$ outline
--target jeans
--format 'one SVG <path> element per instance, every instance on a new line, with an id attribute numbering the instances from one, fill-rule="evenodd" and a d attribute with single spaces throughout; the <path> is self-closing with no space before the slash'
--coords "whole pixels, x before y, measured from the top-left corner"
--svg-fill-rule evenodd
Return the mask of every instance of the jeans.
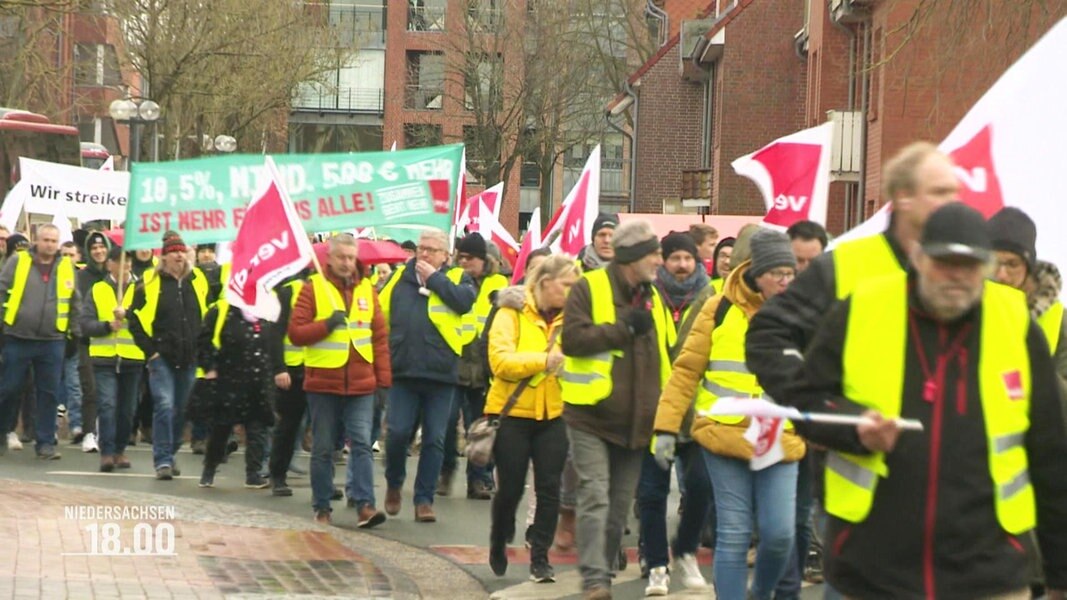
<path id="1" fill-rule="evenodd" d="M 513 539 L 516 526 L 516 512 L 523 495 L 528 466 L 533 461 L 534 485 L 537 500 L 534 521 L 527 536 L 530 545 L 531 561 L 546 562 L 558 520 L 560 480 L 567 453 L 567 429 L 561 418 L 546 421 L 518 418 L 505 418 L 501 422 L 494 445 L 494 455 L 499 486 L 492 502 L 490 544 L 503 546 Z"/>
<path id="2" fill-rule="evenodd" d="M 414 487 L 414 504 L 432 504 L 437 482 L 440 475 L 444 452 L 445 431 L 452 405 L 455 386 L 427 380 L 396 380 L 390 391 L 386 416 L 387 429 L 385 477 L 389 488 L 398 489 L 402 487 L 406 477 L 407 449 L 416 424 L 421 416 L 422 430 L 422 444 Z"/>
<path id="3" fill-rule="evenodd" d="M 258 476 L 263 462 L 267 437 L 267 426 L 259 421 L 244 422 L 246 444 L 245 457 L 246 480 Z M 209 435 L 206 441 L 204 464 L 205 469 L 212 470 L 216 469 L 226 455 L 226 451 L 233 428 L 233 424 L 217 424 L 209 428 Z"/>
<path id="4" fill-rule="evenodd" d="M 269 466 L 270 475 L 274 480 L 284 481 L 297 444 L 303 439 L 301 426 L 307 406 L 307 399 L 303 390 L 304 372 L 303 367 L 287 367 L 291 382 L 290 388 L 286 390 L 278 389 L 275 402 L 275 411 L 279 417 L 274 429 Z"/>
<path id="5" fill-rule="evenodd" d="M 36 450 L 40 451 L 42 446 L 51 446 L 55 444 L 56 427 L 57 393 L 60 382 L 64 358 L 65 344 L 64 340 L 27 340 L 6 335 L 3 351 L 3 364 L 0 379 L 0 404 L 9 417 L 20 402 L 20 393 L 25 376 L 30 367 L 33 366 L 36 391 Z"/>
<path id="6" fill-rule="evenodd" d="M 80 424 L 85 434 L 97 432 L 98 409 L 97 404 L 97 387 L 95 381 L 92 360 L 89 354 L 89 345 L 78 343 L 78 361 L 77 372 L 75 376 L 78 381 L 78 390 L 80 401 Z"/>
<path id="7" fill-rule="evenodd" d="M 717 535 L 713 570 L 716 595 L 724 600 L 741 600 L 750 597 L 760 600 L 769 600 L 786 568 L 794 544 L 797 463 L 779 463 L 758 471 L 750 470 L 748 462 L 703 451 L 706 466 L 715 491 L 717 518 Z M 746 596 L 748 573 L 746 562 L 747 553 L 752 537 L 754 519 L 758 527 L 759 538 L 751 594 Z"/>
<path id="8" fill-rule="evenodd" d="M 799 600 L 812 532 L 812 508 L 814 503 L 813 482 L 813 465 L 812 454 L 810 450 L 798 464 L 796 508 L 796 528 L 794 548 L 790 555 L 788 567 L 778 584 L 775 593 L 775 600 Z"/>
<path id="9" fill-rule="evenodd" d="M 639 535 L 641 554 L 644 558 L 648 568 L 665 567 L 669 562 L 667 531 L 667 499 L 670 491 L 671 469 L 665 470 L 660 468 L 651 452 L 643 452 L 640 475 L 637 491 L 637 503 L 639 515 Z"/>
<path id="10" fill-rule="evenodd" d="M 114 367 L 95 366 L 94 373 L 99 411 L 99 438 L 98 443 L 101 456 L 123 455 L 130 438 L 133 417 L 140 391 L 141 367 L 129 368 L 116 373 Z"/>
<path id="11" fill-rule="evenodd" d="M 473 421 L 484 415 L 485 398 L 486 390 L 482 388 L 471 388 L 463 386 L 457 386 L 452 409 L 445 434 L 445 452 L 443 457 L 442 472 L 447 473 L 454 473 L 458 465 L 457 444 L 457 427 L 461 414 L 463 418 L 463 431 L 468 431 Z M 484 467 L 479 467 L 467 462 L 466 471 L 468 487 L 475 481 L 481 481 L 491 488 L 493 485 L 493 464 L 491 463 Z"/>
<path id="12" fill-rule="evenodd" d="M 153 441 L 153 464 L 156 469 L 166 466 L 173 466 L 176 454 L 181 445 L 184 426 L 184 410 L 195 382 L 195 369 L 191 367 L 177 368 L 170 365 L 165 357 L 161 356 L 148 362 L 149 384 L 154 402 L 152 435 Z"/>
<path id="13" fill-rule="evenodd" d="M 315 393 L 307 393 L 307 401 L 311 418 L 313 440 L 310 465 L 310 473 L 314 510 L 330 510 L 330 497 L 334 489 L 334 468 L 333 457 L 338 427 L 342 427 L 345 436 L 350 442 L 346 482 L 346 490 L 348 497 L 354 500 L 357 506 L 374 505 L 373 474 L 373 462 L 370 437 L 373 414 L 374 395 L 349 396 Z"/>
<path id="14" fill-rule="evenodd" d="M 568 427 L 573 464 L 578 477 L 577 500 L 577 543 L 583 590 L 601 586 L 610 588 L 611 576 L 615 569 L 630 508 L 639 479 L 643 455 L 648 453 L 648 448 L 630 449 L 609 443 L 590 433 Z"/>
<path id="15" fill-rule="evenodd" d="M 373 419 L 372 423 L 371 440 L 372 444 L 380 440 L 385 409 L 388 396 L 388 388 L 378 388 L 374 394 L 375 398 Z"/>
<path id="16" fill-rule="evenodd" d="M 57 405 L 65 405 L 67 409 L 67 417 L 70 430 L 82 429 L 82 403 L 83 397 L 79 371 L 79 355 L 76 353 L 70 357 L 64 359 L 61 385 L 58 390 Z"/>
<path id="17" fill-rule="evenodd" d="M 716 517 L 714 501 L 714 491 L 707 473 L 700 445 L 695 442 L 680 445 L 681 451 L 678 455 L 678 462 L 682 467 L 687 492 L 685 496 L 673 549 L 675 557 L 685 554 L 695 554 L 700 547 L 702 532 L 706 526 L 710 526 L 711 530 L 715 531 Z"/>

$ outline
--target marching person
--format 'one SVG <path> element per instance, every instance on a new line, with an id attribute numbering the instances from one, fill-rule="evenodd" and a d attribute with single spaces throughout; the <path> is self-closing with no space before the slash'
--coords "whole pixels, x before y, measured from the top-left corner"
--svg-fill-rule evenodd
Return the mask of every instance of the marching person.
<path id="1" fill-rule="evenodd" d="M 84 417 L 83 425 L 77 435 L 73 436 L 72 443 L 81 442 L 83 451 L 90 452 L 98 450 L 98 442 L 96 432 L 96 422 L 98 415 L 98 402 L 93 363 L 89 354 L 89 341 L 87 337 L 78 338 L 78 356 L 74 359 L 79 377 L 81 400 L 81 413 Z M 85 261 L 85 267 L 78 271 L 76 277 L 79 296 L 83 299 L 89 296 L 94 285 L 109 278 L 108 258 L 112 247 L 112 242 L 104 233 L 97 231 L 88 232 L 83 244 Z"/>
<path id="2" fill-rule="evenodd" d="M 80 334 L 80 298 L 75 287 L 75 269 L 71 259 L 59 255 L 59 230 L 54 224 L 38 225 L 35 247 L 27 252 L 17 252 L 7 260 L 0 275 L 0 297 L 4 304 L 3 329 L 4 337 L 2 375 L 0 379 L 0 414 L 7 415 L 7 424 L 12 427 L 26 373 L 32 365 L 36 392 L 36 453 L 38 458 L 46 460 L 60 459 L 55 447 L 57 391 L 61 378 L 67 337 Z M 7 451 L 7 435 L 0 440 L 0 455 Z"/>
<path id="3" fill-rule="evenodd" d="M 800 273 L 807 269 L 813 260 L 824 252 L 828 243 L 827 232 L 823 226 L 813 221 L 803 220 L 794 223 L 788 227 L 785 234 L 789 237 L 793 253 L 797 259 L 797 272 Z"/>
<path id="4" fill-rule="evenodd" d="M 396 269 L 379 297 L 388 323 L 393 381 L 388 400 L 386 415 L 386 493 L 385 510 L 390 515 L 398 514 L 401 507 L 401 489 L 406 477 L 407 449 L 417 422 L 421 419 L 422 441 L 413 495 L 416 522 L 428 523 L 436 521 L 433 502 L 443 460 L 445 432 L 457 384 L 458 364 L 463 347 L 473 339 L 475 328 L 471 313 L 477 295 L 470 278 L 461 267 L 447 268 L 448 238 L 441 230 L 429 230 L 420 235 L 416 257 Z"/>
<path id="5" fill-rule="evenodd" d="M 147 358 L 148 381 L 153 400 L 153 464 L 157 479 L 166 481 L 181 474 L 174 457 L 181 445 L 184 426 L 184 411 L 196 378 L 197 341 L 205 313 L 208 288 L 206 280 L 194 272 L 188 259 L 186 245 L 178 233 L 169 230 L 163 237 L 161 261 L 137 288 L 131 308 L 130 330 L 138 347 Z"/>
<path id="6" fill-rule="evenodd" d="M 136 345 L 129 328 L 128 311 L 133 303 L 135 287 L 130 275 L 130 261 L 123 263 L 121 247 L 111 246 L 107 260 L 108 277 L 92 286 L 85 300 L 81 320 L 82 333 L 90 339 L 89 352 L 98 393 L 99 407 L 99 428 L 100 472 L 111 472 L 116 468 L 130 468 L 131 464 L 124 452 L 129 441 L 134 412 L 140 391 L 141 375 L 144 368 L 144 354 Z M 122 292 L 121 306 L 118 299 L 120 288 Z"/>
<path id="7" fill-rule="evenodd" d="M 611 575 L 617 569 L 622 537 L 638 481 L 643 454 L 648 451 L 658 396 L 671 368 L 667 350 L 674 342 L 674 330 L 662 300 L 651 282 L 663 261 L 659 240 L 648 221 L 635 220 L 617 226 L 612 241 L 614 259 L 604 268 L 587 272 L 572 289 L 565 305 L 561 344 L 565 358 L 561 380 L 564 411 L 573 463 L 578 479 L 577 542 L 584 597 L 588 600 L 610 599 Z"/>
<path id="8" fill-rule="evenodd" d="M 292 495 L 292 490 L 287 484 L 287 474 L 295 452 L 295 444 L 298 436 L 302 438 L 301 426 L 307 407 L 306 394 L 304 390 L 305 362 L 305 348 L 295 345 L 289 337 L 287 330 L 292 317 L 292 311 L 303 287 L 306 283 L 302 277 L 296 276 L 278 286 L 276 290 L 281 309 L 277 324 L 274 328 L 274 346 L 272 357 L 274 365 L 275 405 L 278 421 L 273 430 L 269 467 L 273 496 L 287 497 Z"/>
<path id="9" fill-rule="evenodd" d="M 619 223 L 619 219 L 616 214 L 606 213 L 600 213 L 594 221 L 591 230 L 592 242 L 581 249 L 577 258 L 581 267 L 585 272 L 605 267 L 613 258 L 612 236 Z"/>
<path id="10" fill-rule="evenodd" d="M 868 420 L 858 426 L 808 426 L 803 433 L 814 442 L 830 447 L 826 471 L 826 509 L 830 516 L 827 533 L 833 549 L 825 555 L 827 580 L 846 597 L 1030 598 L 1028 556 L 1020 540 L 1036 527 L 1051 597 L 1060 599 L 1067 584 L 1067 441 L 1059 389 L 1044 335 L 1031 319 L 1019 292 L 984 279 L 994 251 L 987 226 L 979 212 L 955 202 L 932 212 L 912 253 L 913 270 L 860 283 L 849 297 L 832 309 L 812 342 L 796 384 L 789 390 L 791 403 L 805 410 L 861 414 Z M 897 417 L 921 420 L 924 432 L 900 432 Z"/>
<path id="11" fill-rule="evenodd" d="M 368 278 L 361 276 L 358 262 L 359 242 L 350 234 L 339 234 L 330 239 L 325 272 L 313 274 L 301 289 L 288 324 L 288 335 L 294 345 L 306 347 L 304 358 L 305 370 L 304 385 L 312 429 L 311 480 L 315 520 L 325 525 L 332 522 L 330 501 L 334 493 L 334 464 L 332 456 L 340 433 L 350 442 L 350 451 L 346 481 L 349 499 L 358 512 L 357 527 L 370 528 L 382 523 L 387 517 L 375 507 L 371 438 L 375 390 L 393 385 L 386 324 L 376 293 Z"/>
<path id="12" fill-rule="evenodd" d="M 725 280 L 728 276 L 732 268 L 731 258 L 736 241 L 736 237 L 725 237 L 720 240 L 715 247 L 713 255 L 713 269 L 710 275 L 711 279 L 711 284 L 717 293 L 722 293 Z"/>
<path id="13" fill-rule="evenodd" d="M 698 259 L 705 267 L 705 272 L 710 275 L 714 267 L 714 252 L 719 239 L 719 231 L 714 227 L 705 223 L 691 224 L 688 230 L 689 235 L 691 236 L 698 249 Z"/>
<path id="14" fill-rule="evenodd" d="M 560 482 L 567 451 L 567 433 L 562 417 L 563 406 L 558 377 L 563 361 L 557 338 L 561 326 L 567 293 L 580 276 L 579 267 L 568 256 L 556 255 L 545 259 L 529 273 L 525 287 L 505 288 L 498 296 L 498 308 L 489 335 L 489 361 L 494 377 L 486 402 L 485 414 L 499 417 L 514 395 L 519 393 L 510 410 L 500 421 L 493 452 L 499 486 L 491 508 L 490 564 L 495 574 L 504 575 L 507 567 L 506 545 L 514 536 L 516 511 L 523 495 L 528 466 L 532 461 L 536 502 L 535 518 L 526 535 L 531 554 L 530 579 L 539 583 L 553 582 L 556 576 L 547 558 L 558 520 Z"/>

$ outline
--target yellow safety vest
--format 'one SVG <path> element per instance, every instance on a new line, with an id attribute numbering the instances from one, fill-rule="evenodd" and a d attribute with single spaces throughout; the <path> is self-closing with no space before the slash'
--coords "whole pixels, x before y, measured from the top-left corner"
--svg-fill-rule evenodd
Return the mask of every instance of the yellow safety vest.
<path id="1" fill-rule="evenodd" d="M 307 347 L 305 357 L 305 366 L 316 368 L 339 368 L 344 366 L 349 359 L 349 344 L 369 363 L 374 363 L 374 355 L 372 343 L 372 321 L 374 314 L 373 287 L 367 278 L 363 278 L 353 291 L 353 297 L 347 320 L 347 326 L 334 329 L 325 339 Z M 344 301 L 339 290 L 321 274 L 317 273 L 308 278 L 313 288 L 316 306 L 315 321 L 325 321 L 337 310 L 344 310 Z"/>
<path id="2" fill-rule="evenodd" d="M 1063 319 L 1064 315 L 1064 306 L 1060 301 L 1056 301 L 1037 321 L 1037 323 L 1045 334 L 1047 339 L 1051 354 L 1055 355 L 1062 330 Z"/>
<path id="3" fill-rule="evenodd" d="M 144 354 L 136 344 L 129 330 L 128 317 L 122 321 L 121 329 L 108 335 L 90 338 L 89 356 L 97 358 L 111 358 L 117 356 L 123 359 L 136 360 L 145 360 Z M 93 301 L 97 309 L 97 320 L 109 322 L 114 321 L 114 311 L 118 306 L 117 294 L 108 281 L 104 280 L 94 284 L 91 290 Z M 123 296 L 122 307 L 128 311 L 132 303 L 134 284 L 130 281 Z"/>
<path id="4" fill-rule="evenodd" d="M 56 330 L 62 332 L 68 331 L 70 303 L 75 287 L 75 271 L 72 262 L 69 257 L 61 257 L 57 255 L 53 274 L 56 287 Z M 17 262 L 11 287 L 5 307 L 4 322 L 9 326 L 14 325 L 30 272 L 33 259 L 29 252 L 17 252 L 16 257 Z"/>
<path id="5" fill-rule="evenodd" d="M 445 304 L 438 294 L 431 291 L 427 304 L 428 318 L 448 345 L 457 356 L 461 355 L 463 347 L 475 339 L 477 331 L 476 321 L 473 309 L 462 315 L 458 314 Z M 402 265 L 397 268 L 379 295 L 379 301 L 387 324 L 389 323 L 391 306 L 391 295 L 407 265 Z M 451 282 L 459 286 L 465 271 L 459 267 L 453 267 L 446 274 Z"/>
<path id="6" fill-rule="evenodd" d="M 228 262 L 221 265 L 220 268 L 220 280 L 221 286 L 217 300 L 221 300 L 225 298 L 229 278 L 231 270 L 231 263 Z"/>
<path id="7" fill-rule="evenodd" d="M 986 282 L 982 300 L 980 334 L 979 389 L 988 442 L 990 474 L 995 491 L 996 513 L 1002 528 L 1013 535 L 1033 529 L 1036 520 L 1033 488 L 1030 484 L 1024 440 L 1029 427 L 1031 372 L 1026 342 L 1030 316 L 1018 291 L 992 282 Z M 900 417 L 908 340 L 906 275 L 902 273 L 858 286 L 852 295 L 843 359 L 843 390 L 846 397 L 863 406 L 876 409 L 888 418 Z M 825 473 L 826 509 L 831 514 L 852 523 L 862 522 L 869 514 L 879 478 L 889 476 L 884 454 L 858 455 L 829 452 Z M 1017 375 L 1022 389 L 1009 389 L 1004 378 L 1009 375 Z"/>
<path id="8" fill-rule="evenodd" d="M 480 337 L 483 333 L 486 322 L 493 305 L 490 296 L 492 293 L 508 286 L 508 282 L 507 278 L 499 274 L 493 274 L 485 278 L 482 283 L 472 311 L 476 321 L 475 337 Z"/>
<path id="9" fill-rule="evenodd" d="M 764 389 L 758 384 L 756 376 L 747 370 L 745 354 L 745 342 L 749 321 L 744 312 L 735 305 L 731 304 L 721 324 L 716 325 L 712 333 L 711 349 L 702 385 L 698 390 L 695 407 L 698 413 L 705 413 L 710 410 L 719 397 L 739 397 L 762 398 Z M 726 424 L 738 424 L 745 420 L 743 416 L 729 416 L 715 415 L 708 418 Z M 786 421 L 786 428 L 793 429 L 792 422 Z"/>
<path id="10" fill-rule="evenodd" d="M 611 395 L 612 387 L 612 368 L 615 357 L 624 356 L 623 350 L 616 349 L 590 356 L 575 357 L 565 356 L 563 370 L 560 379 L 563 401 L 575 405 L 595 405 Z M 606 269 L 597 269 L 583 274 L 589 283 L 593 319 L 594 325 L 612 324 L 617 321 L 612 287 Z M 661 387 L 665 385 L 671 371 L 671 363 L 667 350 L 676 342 L 674 328 L 657 290 L 653 287 L 652 314 L 657 336 L 659 354 Z"/>
<path id="11" fill-rule="evenodd" d="M 212 305 L 216 309 L 217 313 L 216 320 L 214 324 L 212 342 L 217 351 L 221 349 L 221 334 L 224 327 L 230 305 L 224 300 L 221 299 Z M 199 379 L 203 379 L 205 374 L 204 368 L 197 366 L 195 373 L 195 377 Z"/>
<path id="12" fill-rule="evenodd" d="M 846 242 L 835 248 L 832 254 L 834 265 L 836 287 L 835 291 L 837 299 L 843 299 L 849 296 L 860 283 L 872 277 L 903 272 L 904 268 L 900 263 L 884 235 L 879 234 Z"/>
<path id="13" fill-rule="evenodd" d="M 144 280 L 145 305 L 135 312 L 146 335 L 152 338 L 154 325 L 161 288 L 160 279 L 158 273 Z M 197 298 L 200 310 L 201 318 L 206 314 L 207 310 L 206 300 L 208 292 L 208 288 L 205 276 L 201 272 L 199 276 L 195 269 L 188 278 Z"/>
<path id="14" fill-rule="evenodd" d="M 304 364 L 306 351 L 304 347 L 297 346 L 292 343 L 287 333 L 284 337 L 284 361 L 287 367 L 297 367 Z M 295 306 L 304 284 L 303 280 L 294 280 L 284 285 L 290 288 L 291 292 L 290 307 L 291 311 Z M 292 313 L 290 311 L 290 320 Z M 279 324 L 283 326 L 287 324 Z"/>
<path id="15" fill-rule="evenodd" d="M 711 279 L 710 283 L 715 293 L 714 295 L 718 295 L 722 293 L 724 288 L 725 278 L 721 277 L 715 277 L 717 278 Z"/>

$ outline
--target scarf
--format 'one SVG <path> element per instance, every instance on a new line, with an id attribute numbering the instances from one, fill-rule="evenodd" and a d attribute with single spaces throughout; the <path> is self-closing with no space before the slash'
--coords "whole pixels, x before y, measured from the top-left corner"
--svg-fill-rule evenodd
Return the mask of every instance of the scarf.
<path id="1" fill-rule="evenodd" d="M 593 246 L 590 244 L 583 249 L 581 261 L 585 270 L 594 270 L 605 267 L 612 261 L 603 259 L 597 254 Z"/>
<path id="2" fill-rule="evenodd" d="M 665 267 L 660 266 L 657 272 L 657 284 L 668 306 L 675 315 L 676 322 L 684 310 L 702 289 L 710 283 L 702 263 L 697 261 L 695 271 L 687 278 L 680 282 L 675 279 L 674 275 L 667 271 Z"/>

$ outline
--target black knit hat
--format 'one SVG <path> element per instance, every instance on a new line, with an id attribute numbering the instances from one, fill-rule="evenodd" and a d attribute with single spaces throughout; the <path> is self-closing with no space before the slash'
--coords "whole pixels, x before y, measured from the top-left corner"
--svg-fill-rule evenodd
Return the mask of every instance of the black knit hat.
<path id="1" fill-rule="evenodd" d="M 961 257 L 971 258 L 980 262 L 988 261 L 992 255 L 993 247 L 987 222 L 977 210 L 959 202 L 953 202 L 940 207 L 929 216 L 923 230 L 920 241 L 923 253 L 934 258 Z"/>
<path id="2" fill-rule="evenodd" d="M 595 220 L 593 222 L 591 232 L 592 236 L 595 236 L 600 229 L 606 228 L 615 229 L 619 223 L 619 219 L 616 214 L 606 213 L 599 213 Z"/>
<path id="3" fill-rule="evenodd" d="M 988 223 L 993 249 L 1010 252 L 1018 255 L 1025 260 L 1029 272 L 1033 271 L 1036 260 L 1036 227 L 1031 218 L 1018 208 L 1010 207 L 1005 207 L 992 216 Z"/>
<path id="4" fill-rule="evenodd" d="M 13 252 L 21 244 L 27 247 L 30 245 L 29 239 L 21 233 L 16 232 L 11 234 L 7 239 L 6 245 L 8 253 Z"/>
<path id="5" fill-rule="evenodd" d="M 699 257 L 697 247 L 692 237 L 686 232 L 682 232 L 672 231 L 662 239 L 660 243 L 664 260 L 668 259 L 672 254 L 678 251 L 688 252 L 695 260 Z"/>
<path id="6" fill-rule="evenodd" d="M 415 242 L 410 240 L 406 240 L 400 244 L 401 248 L 405 250 L 413 251 L 413 252 L 417 250 L 417 246 Z"/>
<path id="7" fill-rule="evenodd" d="M 473 257 L 479 258 L 483 260 L 487 260 L 487 246 L 485 240 L 479 233 L 475 232 L 470 234 L 459 241 L 456 246 L 457 252 L 467 254 Z"/>
<path id="8" fill-rule="evenodd" d="M 108 255 L 108 260 L 116 261 L 116 262 L 120 261 L 123 253 L 123 247 L 116 245 L 112 245 L 109 250 Z"/>

